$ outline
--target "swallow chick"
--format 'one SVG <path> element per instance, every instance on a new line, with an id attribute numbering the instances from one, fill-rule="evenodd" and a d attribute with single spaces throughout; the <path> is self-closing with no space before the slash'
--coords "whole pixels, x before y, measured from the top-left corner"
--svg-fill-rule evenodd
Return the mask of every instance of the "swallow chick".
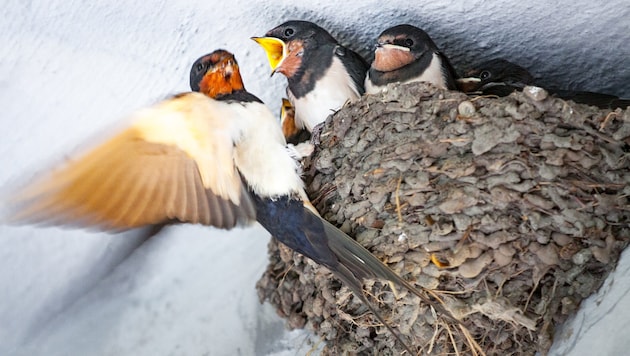
<path id="1" fill-rule="evenodd" d="M 287 143 L 296 144 L 310 139 L 310 133 L 303 129 L 298 128 L 295 122 L 295 108 L 291 104 L 289 100 L 283 97 L 282 102 L 280 117 L 280 122 L 282 129 L 283 134 L 287 142 Z"/>
<path id="2" fill-rule="evenodd" d="M 281 243 L 326 267 L 361 299 L 376 317 L 401 343 L 411 355 L 411 349 L 368 301 L 363 291 L 364 279 L 382 279 L 402 286 L 442 313 L 449 313 L 395 273 L 350 237 L 320 217 L 306 195 L 296 162 L 287 150 L 285 140 L 276 118 L 258 98 L 245 90 L 235 57 L 227 51 L 219 50 L 202 57 L 193 64 L 190 75 L 192 92 L 183 93 L 132 114 L 119 131 L 82 155 L 12 194 L 9 200 L 13 212 L 7 221 L 15 223 L 36 223 L 83 227 L 94 227 L 109 231 L 119 231 L 143 226 L 170 223 L 186 223 L 201 224 L 226 229 L 258 222 Z"/>
<path id="3" fill-rule="evenodd" d="M 374 59 L 368 71 L 365 81 L 365 87 L 368 94 L 378 93 L 390 83 L 428 82 L 442 89 L 457 89 L 455 80 L 457 75 L 449 60 L 438 48 L 426 32 L 420 28 L 406 24 L 392 27 L 382 32 L 378 37 L 374 54 Z"/>
<path id="4" fill-rule="evenodd" d="M 298 128 L 304 128 L 310 132 L 319 124 L 324 122 L 328 116 L 341 108 L 347 100 L 357 100 L 364 92 L 364 81 L 368 65 L 360 55 L 342 45 L 324 29 L 311 22 L 303 21 L 288 21 L 267 32 L 264 37 L 253 37 L 252 39 L 262 46 L 267 55 L 273 74 L 280 73 L 286 76 L 288 83 L 287 94 L 291 103 L 295 108 L 295 121 Z"/>
<path id="5" fill-rule="evenodd" d="M 538 86 L 534 77 L 523 67 L 507 60 L 500 58 L 481 63 L 477 67 L 466 72 L 464 78 L 458 79 L 458 85 L 461 91 L 471 94 L 484 95 L 495 95 L 501 97 L 506 96 L 515 91 L 521 91 L 525 86 L 532 85 Z M 626 99 L 622 99 L 614 95 L 585 91 L 576 91 L 544 87 L 551 95 L 564 100 L 570 100 L 576 103 L 584 104 L 598 107 L 602 109 L 609 109 L 613 110 L 617 108 L 626 109 L 630 104 L 630 100 Z"/>
<path id="6" fill-rule="evenodd" d="M 499 58 L 487 61 L 470 70 L 465 73 L 465 77 L 457 79 L 457 84 L 460 90 L 466 93 L 473 93 L 487 95 L 507 96 L 512 92 L 517 90 L 520 91 L 526 86 L 531 85 L 535 85 L 535 80 L 528 70 L 521 66 L 504 59 Z"/>
<path id="7" fill-rule="evenodd" d="M 287 146 L 293 153 L 294 158 L 300 160 L 311 155 L 314 151 L 314 145 L 310 142 L 311 134 L 310 132 L 303 128 L 298 128 L 295 122 L 295 109 L 287 98 L 283 98 L 282 103 L 280 117 L 280 122 L 283 134 L 287 142 Z"/>

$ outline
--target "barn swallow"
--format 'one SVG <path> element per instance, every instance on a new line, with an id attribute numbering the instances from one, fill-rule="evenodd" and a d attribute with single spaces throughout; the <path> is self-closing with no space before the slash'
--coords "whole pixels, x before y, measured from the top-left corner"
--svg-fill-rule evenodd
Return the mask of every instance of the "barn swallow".
<path id="1" fill-rule="evenodd" d="M 368 65 L 360 55 L 338 43 L 326 30 L 310 22 L 304 21 L 288 21 L 267 32 L 264 37 L 252 37 L 266 52 L 272 71 L 272 75 L 277 72 L 286 76 L 288 81 L 287 94 L 291 103 L 295 108 L 295 116 L 297 127 L 306 129 L 311 133 L 314 127 L 323 122 L 328 116 L 341 108 L 347 100 L 352 101 L 358 99 L 364 92 L 364 81 Z"/>
<path id="2" fill-rule="evenodd" d="M 458 85 L 461 90 L 467 93 L 502 96 L 506 96 L 515 91 L 521 91 L 526 85 L 537 85 L 533 76 L 523 67 L 504 59 L 493 59 L 479 65 L 465 73 L 466 77 L 458 79 Z M 613 109 L 620 108 L 624 109 L 630 105 L 630 100 L 625 99 L 621 99 L 617 96 L 607 94 L 584 91 L 577 91 L 552 88 L 545 88 L 551 95 L 561 99 L 574 101 L 574 102 L 598 107 L 604 109 Z"/>
<path id="3" fill-rule="evenodd" d="M 477 67 L 466 72 L 464 78 L 459 78 L 457 82 L 460 90 L 467 93 L 476 93 L 487 95 L 508 96 L 512 91 L 521 90 L 528 85 L 535 85 L 534 77 L 526 69 L 521 66 L 501 58 L 490 60 L 481 64 Z"/>
<path id="4" fill-rule="evenodd" d="M 280 120 L 281 125 L 283 134 L 288 144 L 296 145 L 306 141 L 310 140 L 311 135 L 308 131 L 303 128 L 298 128 L 295 121 L 295 108 L 291 104 L 289 100 L 283 97 L 282 102 Z"/>
<path id="5" fill-rule="evenodd" d="M 422 81 L 431 83 L 441 89 L 457 89 L 455 80 L 457 75 L 447 57 L 442 53 L 424 30 L 408 24 L 403 24 L 392 27 L 382 32 L 377 39 L 374 59 L 366 76 L 365 85 L 367 94 L 374 94 L 380 92 L 388 83 L 405 83 Z"/>
<path id="6" fill-rule="evenodd" d="M 180 94 L 131 115 L 125 128 L 79 158 L 20 190 L 10 200 L 15 207 L 11 222 L 39 223 L 99 228 L 103 230 L 118 231 L 149 225 L 168 223 L 193 223 L 228 229 L 257 221 L 281 243 L 326 267 L 359 297 L 375 315 L 411 354 L 411 350 L 363 294 L 363 280 L 379 278 L 402 286 L 443 313 L 447 312 L 390 269 L 350 237 L 320 217 L 306 195 L 296 162 L 289 154 L 278 120 L 259 99 L 245 90 L 235 57 L 227 51 L 218 50 L 197 60 L 191 70 L 191 92 Z"/>
<path id="7" fill-rule="evenodd" d="M 283 134 L 287 142 L 287 147 L 291 152 L 292 155 L 295 159 L 300 160 L 311 155 L 314 152 L 315 146 L 311 141 L 311 133 L 303 128 L 298 128 L 295 122 L 295 109 L 287 98 L 283 98 L 282 103 L 280 117 L 280 122 Z"/>

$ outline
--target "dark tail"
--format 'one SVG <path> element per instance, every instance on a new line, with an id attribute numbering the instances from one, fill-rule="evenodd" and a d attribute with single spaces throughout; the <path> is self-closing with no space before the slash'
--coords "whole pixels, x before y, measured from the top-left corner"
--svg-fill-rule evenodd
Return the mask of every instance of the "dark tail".
<path id="1" fill-rule="evenodd" d="M 451 313 L 442 306 L 439 301 L 432 300 L 394 272 L 362 246 L 330 223 L 320 218 L 322 221 L 330 250 L 336 255 L 339 264 L 333 273 L 359 297 L 364 302 L 379 321 L 386 326 L 389 330 L 411 355 L 415 354 L 410 348 L 402 339 L 400 335 L 387 323 L 376 309 L 367 299 L 363 291 L 363 280 L 366 278 L 385 280 L 399 285 L 405 288 L 415 295 L 428 305 L 432 306 L 441 315 L 456 324 L 460 324 L 460 321 L 454 318 Z"/>
<path id="2" fill-rule="evenodd" d="M 363 283 L 365 279 L 378 279 L 397 284 L 407 289 L 428 305 L 432 306 L 440 315 L 457 324 L 462 324 L 456 319 L 437 301 L 432 300 L 399 276 L 363 247 L 343 232 L 314 213 L 300 201 L 288 197 L 272 199 L 263 199 L 253 195 L 256 208 L 258 222 L 282 243 L 318 263 L 325 266 L 347 286 L 351 289 L 354 294 L 361 299 L 380 322 L 388 329 L 410 354 L 415 354 L 411 349 L 384 319 L 378 311 L 368 300 L 363 290 Z"/>
<path id="3" fill-rule="evenodd" d="M 351 289 L 354 294 L 361 299 L 363 303 L 367 306 L 372 313 L 389 331 L 403 346 L 410 355 L 416 355 L 402 338 L 397 331 L 394 330 L 384 319 L 379 312 L 368 300 L 363 291 L 362 282 L 356 278 L 351 270 L 342 265 L 335 271 L 333 271 L 333 274 L 342 281 L 345 285 Z"/>
<path id="4" fill-rule="evenodd" d="M 374 278 L 387 280 L 405 288 L 418 297 L 425 303 L 432 306 L 440 313 L 455 323 L 460 323 L 440 303 L 430 299 L 384 264 L 361 245 L 334 226 L 326 221 L 322 219 L 328 239 L 328 245 L 338 258 L 340 264 L 346 267 L 353 276 L 360 281 L 365 278 Z"/>

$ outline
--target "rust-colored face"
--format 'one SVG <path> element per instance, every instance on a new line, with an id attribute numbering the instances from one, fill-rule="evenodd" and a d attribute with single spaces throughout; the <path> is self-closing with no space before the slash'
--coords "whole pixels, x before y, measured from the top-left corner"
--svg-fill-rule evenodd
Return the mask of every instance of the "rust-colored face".
<path id="1" fill-rule="evenodd" d="M 287 48 L 287 53 L 274 72 L 278 72 L 284 75 L 289 78 L 293 76 L 299 69 L 301 65 L 302 59 L 304 52 L 303 42 L 300 40 L 293 40 L 288 43 Z"/>
<path id="2" fill-rule="evenodd" d="M 201 62 L 207 64 L 208 68 L 200 83 L 200 92 L 205 94 L 213 98 L 240 90 L 244 90 L 244 87 L 237 62 L 231 53 L 224 51 L 216 51 L 202 58 Z"/>
<path id="3" fill-rule="evenodd" d="M 411 63 L 416 59 L 410 48 L 394 44 L 404 38 L 404 36 L 391 37 L 389 36 L 384 36 L 378 39 L 378 45 L 375 54 L 375 58 L 372 67 L 376 70 L 383 72 L 387 72 L 399 69 Z"/>

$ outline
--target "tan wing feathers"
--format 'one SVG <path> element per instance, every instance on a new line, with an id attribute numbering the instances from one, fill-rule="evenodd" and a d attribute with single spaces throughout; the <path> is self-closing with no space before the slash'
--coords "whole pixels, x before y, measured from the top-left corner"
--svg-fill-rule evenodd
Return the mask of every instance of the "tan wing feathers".
<path id="1" fill-rule="evenodd" d="M 228 198 L 236 204 L 239 200 L 239 190 L 234 188 L 240 187 L 241 181 L 233 162 L 233 147 L 239 126 L 238 119 L 229 116 L 238 115 L 236 110 L 225 103 L 211 99 L 200 93 L 190 93 L 161 103 L 152 108 L 141 111 L 133 125 L 138 131 L 143 140 L 177 147 L 195 161 L 204 186 L 212 190 L 223 198 Z"/>
<path id="2" fill-rule="evenodd" d="M 197 221 L 196 196 L 195 182 L 193 177 L 189 176 L 190 169 L 189 165 L 193 162 L 183 161 L 183 170 L 179 172 L 179 178 L 181 181 L 180 185 L 182 188 L 182 195 L 175 200 L 180 204 L 177 215 L 175 217 L 176 220 L 180 220 L 184 217 L 189 217 L 190 222 Z"/>
<path id="3" fill-rule="evenodd" d="M 230 112 L 225 106 L 197 93 L 190 93 L 167 101 L 140 112 L 131 126 L 76 160 L 72 160 L 59 170 L 18 192 L 12 201 L 18 206 L 10 220 L 96 227 L 119 230 L 172 221 L 199 223 L 229 229 L 240 222 L 253 220 L 255 216 L 253 205 L 234 165 L 232 128 L 229 124 L 230 117 L 219 117 Z"/>
<path id="4" fill-rule="evenodd" d="M 153 171 L 152 167 L 147 167 L 152 163 L 142 164 L 143 159 L 139 159 L 140 166 L 134 167 L 126 167 L 130 170 L 137 169 L 134 175 L 126 174 L 122 174 L 120 182 L 121 187 L 121 191 L 116 199 L 111 199 L 106 207 L 105 214 L 113 220 L 115 226 L 120 227 L 131 226 L 136 227 L 151 224 L 162 223 L 165 219 L 165 214 L 155 210 L 160 208 L 160 202 L 158 198 L 159 186 L 163 184 L 160 180 L 164 177 L 159 171 Z"/>

